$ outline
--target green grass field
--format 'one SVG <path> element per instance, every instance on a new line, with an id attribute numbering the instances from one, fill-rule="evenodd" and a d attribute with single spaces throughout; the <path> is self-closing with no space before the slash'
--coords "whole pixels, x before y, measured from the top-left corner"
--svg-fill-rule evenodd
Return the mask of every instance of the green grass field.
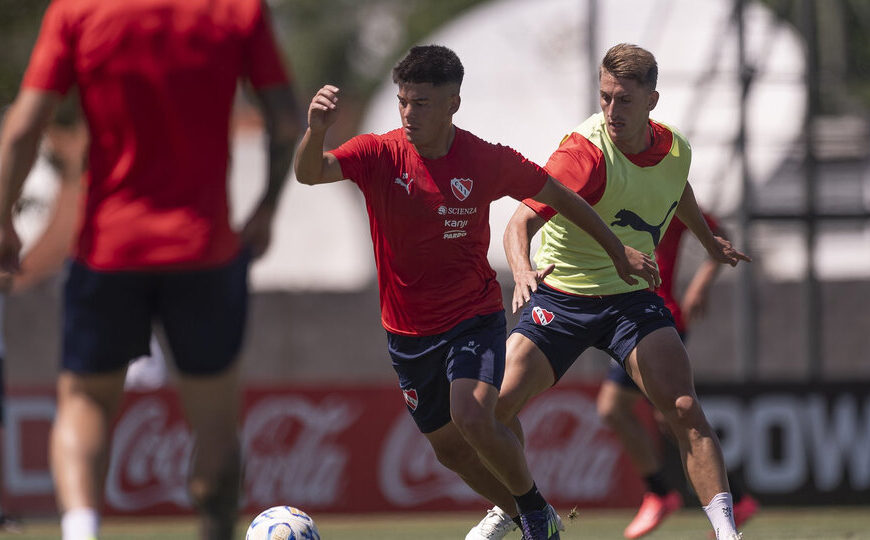
<path id="1" fill-rule="evenodd" d="M 330 515 L 314 516 L 324 540 L 461 540 L 482 515 L 470 514 L 413 514 L 409 515 L 366 515 L 362 516 Z M 870 540 L 870 506 L 842 508 L 763 508 L 744 530 L 744 539 L 785 540 Z M 177 540 L 195 540 L 195 522 L 188 518 L 158 518 L 136 519 L 108 518 L 104 524 L 101 540 L 137 540 L 154 539 Z M 622 530 L 632 516 L 631 511 L 589 510 L 581 512 L 579 519 L 566 521 L 567 531 L 560 536 L 564 539 L 611 540 L 622 539 Z M 650 540 L 704 540 L 708 538 L 709 524 L 700 509 L 685 509 L 671 516 L 658 530 L 646 537 Z M 25 521 L 23 533 L 1 535 L 22 540 L 56 540 L 60 536 L 58 527 L 54 520 Z M 237 537 L 243 540 L 245 527 L 240 525 Z M 508 540 L 520 540 L 520 534 L 515 532 L 509 536 Z"/>

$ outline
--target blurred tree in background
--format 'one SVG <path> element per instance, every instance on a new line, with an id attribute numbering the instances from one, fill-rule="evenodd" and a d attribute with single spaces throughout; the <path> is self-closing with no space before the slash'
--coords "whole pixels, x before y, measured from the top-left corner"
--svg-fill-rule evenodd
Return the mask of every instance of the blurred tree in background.
<path id="1" fill-rule="evenodd" d="M 4 108 L 13 100 L 16 95 L 34 43 L 37 36 L 42 15 L 50 0 L 0 0 L 0 109 Z"/>
<path id="2" fill-rule="evenodd" d="M 302 90 L 313 94 L 322 84 L 328 82 L 351 89 L 356 93 L 367 94 L 386 76 L 394 63 L 403 55 L 407 48 L 441 25 L 481 0 L 355 0 L 269 0 L 279 37 L 299 79 Z"/>
<path id="3" fill-rule="evenodd" d="M 355 133 L 366 103 L 376 86 L 386 79 L 394 64 L 404 55 L 408 48 L 441 25 L 483 0 L 269 0 L 278 36 L 295 74 L 300 100 L 306 108 L 310 97 L 324 84 L 333 84 L 341 88 L 344 112 L 338 124 L 329 133 L 331 138 L 338 141 L 345 140 Z"/>
<path id="4" fill-rule="evenodd" d="M 268 0 L 278 40 L 293 71 L 301 102 L 305 104 L 321 85 L 329 83 L 342 87 L 347 113 L 341 124 L 350 129 L 357 123 L 363 104 L 374 89 L 388 74 L 394 63 L 403 55 L 407 48 L 445 22 L 483 0 L 315 0 Z M 40 20 L 50 0 L 0 0 L 0 109 L 9 104 L 15 97 L 39 29 Z"/>

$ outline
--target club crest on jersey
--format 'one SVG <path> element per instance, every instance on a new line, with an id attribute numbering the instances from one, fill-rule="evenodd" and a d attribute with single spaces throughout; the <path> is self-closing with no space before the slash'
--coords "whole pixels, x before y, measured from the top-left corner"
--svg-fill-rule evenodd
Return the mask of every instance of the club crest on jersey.
<path id="1" fill-rule="evenodd" d="M 540 325 L 545 326 L 552 322 L 554 318 L 554 313 L 551 312 L 536 305 L 532 310 L 532 318 L 535 323 Z"/>
<path id="2" fill-rule="evenodd" d="M 406 404 L 412 411 L 416 410 L 418 403 L 418 396 L 416 390 L 412 388 L 413 389 L 403 389 L 403 396 Z"/>
<path id="3" fill-rule="evenodd" d="M 453 178 L 450 182 L 451 190 L 458 200 L 463 201 L 469 196 L 472 190 L 473 180 L 468 178 Z"/>

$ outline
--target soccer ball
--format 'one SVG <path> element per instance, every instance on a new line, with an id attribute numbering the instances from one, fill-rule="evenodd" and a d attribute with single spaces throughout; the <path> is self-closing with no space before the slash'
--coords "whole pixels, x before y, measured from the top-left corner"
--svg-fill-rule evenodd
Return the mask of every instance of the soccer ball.
<path id="1" fill-rule="evenodd" d="M 319 532 L 312 518 L 302 510 L 289 506 L 276 506 L 263 511 L 251 522 L 246 534 L 246 540 L 320 540 Z"/>

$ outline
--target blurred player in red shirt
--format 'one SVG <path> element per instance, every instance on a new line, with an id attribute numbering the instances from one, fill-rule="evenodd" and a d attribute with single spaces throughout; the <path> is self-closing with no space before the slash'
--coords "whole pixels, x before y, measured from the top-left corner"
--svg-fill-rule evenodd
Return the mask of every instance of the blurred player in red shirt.
<path id="1" fill-rule="evenodd" d="M 597 402 L 598 412 L 602 419 L 617 435 L 630 459 L 644 479 L 646 489 L 640 509 L 623 534 L 628 539 L 639 538 L 653 531 L 668 515 L 682 506 L 682 498 L 678 490 L 671 486 L 664 473 L 664 467 L 656 449 L 656 444 L 635 413 L 635 406 L 643 394 L 622 367 L 614 361 L 600 389 Z M 678 218 L 673 220 L 656 247 L 655 254 L 661 277 L 661 286 L 656 290 L 673 316 L 676 330 L 685 342 L 688 325 L 705 315 L 710 289 L 722 265 L 708 258 L 698 267 L 680 302 L 674 291 L 681 242 L 688 228 Z M 739 529 L 757 510 L 756 500 L 743 492 L 739 482 L 728 477 L 734 504 L 733 508 L 735 524 Z M 708 213 L 703 215 L 714 235 L 726 237 L 718 224 Z M 659 418 L 661 427 L 666 430 L 663 420 Z"/>
<path id="2" fill-rule="evenodd" d="M 33 163 L 42 133 L 66 91 L 77 85 L 91 140 L 82 222 L 65 286 L 62 367 L 58 382 L 58 410 L 52 433 L 50 458 L 62 520 L 63 540 L 96 539 L 109 454 L 110 426 L 121 400 L 128 361 L 148 353 L 152 319 L 161 321 L 179 373 L 179 393 L 196 441 L 188 484 L 193 503 L 202 516 L 201 538 L 230 539 L 236 520 L 241 469 L 237 421 L 239 404 L 237 362 L 246 320 L 248 261 L 268 249 L 271 224 L 298 134 L 298 111 L 287 74 L 271 32 L 268 14 L 261 0 L 56 0 L 48 7 L 20 92 L 8 114 L 0 143 L 0 271 L 17 272 L 20 244 L 11 218 L 12 208 Z M 239 235 L 230 227 L 227 188 L 230 116 L 239 79 L 251 82 L 263 109 L 269 142 L 268 170 L 264 194 Z"/>
<path id="3" fill-rule="evenodd" d="M 480 494 L 493 498 L 516 516 L 527 540 L 559 539 L 560 520 L 535 487 L 519 439 L 493 416 L 504 371 L 506 325 L 500 287 L 487 260 L 490 203 L 503 196 L 533 197 L 552 205 L 604 246 L 621 279 L 637 284 L 631 273 L 651 282 L 657 281 L 651 258 L 624 248 L 592 209 L 581 199 L 509 147 L 487 142 L 454 125 L 452 119 L 460 104 L 459 92 L 465 70 L 454 52 L 442 46 L 414 47 L 393 70 L 402 127 L 382 135 L 360 135 L 329 152 L 323 152 L 324 134 L 337 117 L 340 89 L 326 85 L 314 96 L 308 111 L 309 125 L 296 156 L 295 170 L 300 183 L 321 184 L 350 179 L 363 193 L 367 207 L 379 281 L 382 322 L 387 332 L 388 349 L 409 411 L 440 461 Z"/>

